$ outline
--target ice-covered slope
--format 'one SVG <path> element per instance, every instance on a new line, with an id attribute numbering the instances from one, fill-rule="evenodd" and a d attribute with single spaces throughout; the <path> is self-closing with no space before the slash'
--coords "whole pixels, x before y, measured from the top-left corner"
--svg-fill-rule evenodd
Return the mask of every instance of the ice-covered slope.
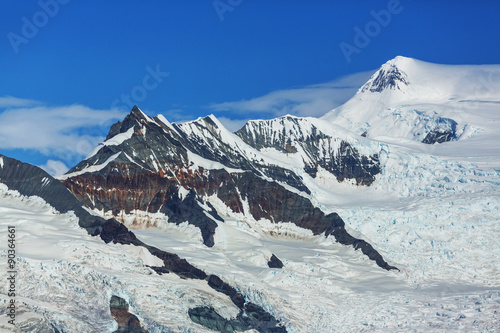
<path id="1" fill-rule="evenodd" d="M 238 312 L 237 308 L 226 296 L 211 289 L 205 281 L 184 280 L 172 274 L 158 275 L 148 266 L 162 266 L 162 260 L 150 254 L 147 249 L 131 245 L 107 244 L 88 234 L 78 226 L 78 218 L 71 214 L 59 214 L 39 197 L 24 197 L 0 184 L 0 225 L 4 230 L 9 224 L 16 227 L 18 254 L 16 296 L 18 319 L 18 326 L 32 327 L 30 332 L 51 332 L 56 328 L 61 332 L 111 332 L 118 327 L 109 311 L 111 295 L 118 295 L 130 303 L 131 309 L 146 326 L 149 332 L 192 331 L 205 332 L 203 328 L 190 320 L 187 310 L 197 304 L 211 305 L 224 316 L 235 316 Z M 3 310 L 0 325 L 2 332 L 10 328 Z M 2 283 L 1 301 L 10 301 Z M 1 246 L 2 258 L 6 258 L 7 249 L 5 241 Z M 6 260 L 1 261 L 2 272 L 6 272 Z"/>
<path id="2" fill-rule="evenodd" d="M 217 247 L 208 248 L 173 231 L 166 232 L 149 230 L 137 231 L 137 235 L 147 243 L 162 248 L 172 249 L 209 273 L 218 275 L 242 292 L 247 300 L 261 305 L 285 324 L 289 332 L 337 332 L 341 330 L 380 332 L 399 330 L 494 330 L 498 321 L 497 307 L 500 300 L 499 291 L 493 288 L 473 288 L 449 283 L 418 289 L 396 273 L 387 273 L 360 254 L 322 237 L 305 234 L 301 240 L 279 237 L 262 237 L 244 223 L 244 219 L 232 219 L 220 227 L 225 231 L 218 234 Z M 106 244 L 79 227 L 77 219 L 73 214 L 59 214 L 40 198 L 22 196 L 0 184 L 0 228 L 16 224 L 18 250 L 17 324 L 28 332 L 112 332 L 118 327 L 110 312 L 110 295 L 117 295 L 129 303 L 130 309 L 149 333 L 170 332 L 214 332 L 194 322 L 189 316 L 190 310 L 197 306 L 210 306 L 223 318 L 235 318 L 240 310 L 227 296 L 214 290 L 203 280 L 182 279 L 173 274 L 158 275 L 149 266 L 160 265 L 159 260 L 143 248 L 130 245 Z M 284 259 L 285 267 L 280 270 L 266 268 L 266 258 L 272 252 Z M 7 333 L 15 331 L 7 322 L 4 308 L 0 308 L 0 330 Z M 0 268 L 6 273 L 6 242 L 0 244 L 1 257 Z M 4 285 L 0 286 L 0 302 L 9 302 Z"/>
<path id="3" fill-rule="evenodd" d="M 450 281 L 461 281 L 466 284 L 496 286 L 500 284 L 500 262 L 495 258 L 500 249 L 498 241 L 499 228 L 500 186 L 500 66 L 447 66 L 430 64 L 409 58 L 397 57 L 387 63 L 344 105 L 324 116 L 323 119 L 364 135 L 374 144 L 378 144 L 381 173 L 371 188 L 357 188 L 329 182 L 327 177 L 323 186 L 310 187 L 319 203 L 326 210 L 331 209 L 346 217 L 350 226 L 370 239 L 405 268 L 412 280 L 423 284 L 433 280 Z M 425 140 L 437 128 L 451 131 L 454 122 L 456 131 L 447 140 L 431 142 Z"/>
<path id="4" fill-rule="evenodd" d="M 428 63 L 414 59 L 399 56 L 384 64 L 372 77 L 348 102 L 326 114 L 322 118 L 360 134 L 374 138 L 386 137 L 420 141 L 427 139 L 427 143 L 438 142 L 468 138 L 480 129 L 489 119 L 489 115 L 481 112 L 498 108 L 500 101 L 499 95 L 500 87 L 500 65 L 440 65 Z M 440 140 L 436 140 L 439 135 L 445 134 Z"/>
<path id="5" fill-rule="evenodd" d="M 150 118 L 136 108 L 123 121 L 113 125 L 105 142 L 60 180 L 96 214 L 102 213 L 135 228 L 134 237 L 122 226 L 128 241 L 139 246 L 107 244 L 76 229 L 77 219 L 70 213 L 59 215 L 39 199 L 20 196 L 0 186 L 0 225 L 19 223 L 25 233 L 21 240 L 44 250 L 20 252 L 21 280 L 31 281 L 19 289 L 27 312 L 19 318 L 51 332 L 51 325 L 65 331 L 82 330 L 89 321 L 94 326 L 86 331 L 107 331 L 116 326 L 109 314 L 109 295 L 118 295 L 129 302 L 131 311 L 150 332 L 205 332 L 209 327 L 222 331 L 249 329 L 248 318 L 256 318 L 251 327 L 261 332 L 285 329 L 289 332 L 336 332 L 345 330 L 375 332 L 400 331 L 498 331 L 500 295 L 499 229 L 500 203 L 500 156 L 498 66 L 441 66 L 399 57 L 386 63 L 350 102 L 321 119 L 287 116 L 269 120 L 251 121 L 235 134 L 227 131 L 213 115 L 182 124 L 170 123 L 161 116 Z M 23 183 L 22 171 L 3 169 L 9 162 L 0 156 L 0 175 L 16 175 L 14 185 Z M 53 180 L 35 172 L 36 193 L 46 193 Z M 381 269 L 380 254 L 401 271 Z M 158 256 L 178 258 L 169 264 Z"/>
<path id="6" fill-rule="evenodd" d="M 12 284 L 6 284 L 2 290 L 4 301 L 11 303 L 7 296 L 16 301 L 18 313 L 24 314 L 27 306 L 29 314 L 18 319 L 23 322 L 20 327 L 28 327 L 37 333 L 44 330 L 57 331 L 70 331 L 87 326 L 86 332 L 112 331 L 113 325 L 101 323 L 102 310 L 94 308 L 99 304 L 109 302 L 108 308 L 120 327 L 119 332 L 143 333 L 137 324 L 144 321 L 149 328 L 158 328 L 163 331 L 172 329 L 172 324 L 158 326 L 157 313 L 151 313 L 143 320 L 128 311 L 130 292 L 138 288 L 146 288 L 151 281 L 140 286 L 136 284 L 128 291 L 124 290 L 110 294 L 106 286 L 111 285 L 102 274 L 94 275 L 95 265 L 100 266 L 101 260 L 107 263 L 106 267 L 112 270 L 116 268 L 111 274 L 121 275 L 121 265 L 112 261 L 128 262 L 138 256 L 142 261 L 142 274 L 161 276 L 168 273 L 191 282 L 191 288 L 211 289 L 211 293 L 228 300 L 236 311 L 235 315 L 226 316 L 208 301 L 188 302 L 179 310 L 188 324 L 183 330 L 190 331 L 189 327 L 199 323 L 210 328 L 223 327 L 227 330 L 236 329 L 242 331 L 254 329 L 261 333 L 273 332 L 286 333 L 286 329 L 278 319 L 216 275 L 206 273 L 175 254 L 144 243 L 114 219 L 107 220 L 81 207 L 79 202 L 58 182 L 37 167 L 5 157 L 0 155 L 0 199 L 1 223 L 4 228 L 15 228 L 17 262 L 15 266 L 16 281 L 27 281 L 28 293 L 15 283 L 16 295 L 11 295 Z M 64 267 L 56 266 L 55 271 L 65 272 L 68 267 L 78 276 L 56 274 L 49 268 L 54 259 Z M 267 250 L 261 254 L 277 266 L 280 261 Z M 83 251 L 82 267 L 72 264 L 73 255 L 79 255 Z M 112 249 L 112 242 L 133 250 L 120 253 L 119 248 Z M 5 265 L 10 243 L 1 246 Z M 38 284 L 45 274 L 50 274 L 50 280 L 43 287 Z M 94 289 L 96 278 L 103 283 L 96 285 L 97 291 L 108 291 L 97 296 Z M 114 275 L 113 279 L 120 285 L 127 279 Z M 48 267 L 36 263 L 40 260 L 49 262 Z M 22 265 L 34 259 L 34 267 Z M 19 295 L 27 299 L 23 303 L 18 302 Z M 103 253 L 111 253 L 115 258 L 108 258 Z M 13 328 L 5 319 L 5 328 Z M 71 251 L 65 252 L 61 249 L 69 246 Z M 55 298 L 47 294 L 53 291 Z M 86 305 L 78 309 L 80 302 Z M 34 307 L 28 308 L 27 303 L 31 303 Z M 140 276 L 136 276 L 140 281 L 145 280 Z M 40 303 L 41 298 L 49 303 Z M 89 227 L 89 221 L 96 221 Z M 175 325 L 182 324 L 182 318 Z M 31 195 L 35 193 L 44 197 Z M 98 262 L 93 261 L 94 255 Z"/>

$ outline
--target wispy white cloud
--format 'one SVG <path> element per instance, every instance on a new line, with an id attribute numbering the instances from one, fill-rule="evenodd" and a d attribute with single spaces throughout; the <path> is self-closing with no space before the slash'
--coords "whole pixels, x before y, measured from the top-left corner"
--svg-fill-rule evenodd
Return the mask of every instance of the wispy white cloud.
<path id="1" fill-rule="evenodd" d="M 51 175 L 55 177 L 65 174 L 69 169 L 66 165 L 66 164 L 61 161 L 49 159 L 50 160 L 47 160 L 46 164 L 38 166 L 41 168 Z"/>
<path id="2" fill-rule="evenodd" d="M 107 135 L 107 128 L 113 121 L 122 119 L 127 114 L 116 110 L 97 110 L 81 105 L 60 106 L 56 107 L 35 105 L 26 106 L 21 103 L 19 107 L 15 107 L 11 102 L 8 107 L 0 111 L 0 149 L 27 149 L 34 150 L 46 155 L 55 155 L 66 161 L 77 156 L 84 156 Z"/>
<path id="3" fill-rule="evenodd" d="M 311 116 L 316 117 L 321 116 L 338 106 L 340 106 L 356 93 L 360 86 L 364 84 L 370 77 L 374 71 L 369 71 L 351 75 L 329 82 L 302 87 L 283 90 L 274 91 L 262 96 L 246 100 L 218 103 L 210 105 L 209 108 L 217 112 L 228 112 L 228 119 L 232 119 L 237 118 L 229 115 L 236 114 L 240 117 L 276 117 L 288 114 L 299 116 Z"/>
<path id="4" fill-rule="evenodd" d="M 5 97 L 0 97 L 0 108 L 17 107 L 24 107 L 36 105 L 41 105 L 42 103 L 38 101 L 29 99 L 25 99 L 9 96 L 3 96 Z"/>

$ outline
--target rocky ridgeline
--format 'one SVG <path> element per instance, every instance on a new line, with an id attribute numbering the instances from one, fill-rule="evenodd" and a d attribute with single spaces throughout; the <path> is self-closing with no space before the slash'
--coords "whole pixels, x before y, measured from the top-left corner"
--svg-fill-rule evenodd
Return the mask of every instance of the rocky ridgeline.
<path id="1" fill-rule="evenodd" d="M 144 247 L 153 255 L 163 260 L 163 266 L 157 267 L 150 267 L 160 274 L 173 273 L 185 279 L 190 279 L 202 281 L 210 286 L 214 290 L 230 297 L 234 304 L 241 310 L 237 318 L 231 321 L 231 325 L 236 328 L 244 327 L 245 330 L 254 329 L 261 333 L 276 332 L 287 332 L 285 328 L 270 314 L 261 307 L 245 300 L 243 295 L 216 275 L 208 275 L 202 270 L 192 265 L 186 260 L 181 258 L 176 254 L 167 252 L 144 243 L 122 224 L 114 219 L 105 219 L 91 214 L 86 210 L 82 208 L 82 203 L 75 198 L 63 185 L 43 170 L 35 166 L 0 155 L 2 162 L 0 166 L 0 182 L 8 186 L 9 190 L 14 190 L 25 196 L 37 196 L 41 198 L 61 213 L 73 211 L 79 219 L 79 225 L 93 236 L 98 236 L 106 243 L 110 242 Z M 128 312 L 128 304 L 121 298 L 115 296 L 110 299 L 110 311 L 120 327 L 116 332 L 146 332 L 140 327 L 140 322 L 136 316 Z M 221 317 L 213 310 L 200 312 L 200 306 L 189 310 L 189 315 L 195 322 L 204 323 L 212 317 Z M 280 261 L 272 258 L 273 265 L 279 265 Z"/>
<path id="2" fill-rule="evenodd" d="M 384 269 L 392 269 L 372 246 L 363 240 L 357 239 L 346 233 L 344 221 L 335 213 L 326 215 L 305 197 L 287 188 L 289 186 L 305 193 L 311 193 L 293 170 L 267 163 L 252 152 L 253 146 L 260 148 L 271 145 L 286 150 L 286 146 L 276 143 L 284 141 L 284 137 L 276 141 L 257 140 L 251 141 L 249 137 L 262 137 L 265 133 L 261 131 L 250 135 L 248 128 L 239 132 L 240 137 L 226 131 L 213 115 L 196 121 L 179 125 L 169 123 L 160 117 L 150 118 L 135 107 L 123 121 L 112 125 L 108 139 L 131 132 L 130 138 L 116 145 L 105 145 L 93 155 L 72 168 L 61 181 L 76 197 L 90 208 L 105 212 L 111 212 L 118 221 L 125 215 L 140 211 L 150 214 L 161 213 L 168 217 L 168 222 L 178 224 L 186 221 L 200 229 L 205 245 L 213 246 L 217 223 L 224 221 L 206 198 L 215 196 L 235 213 L 244 213 L 244 202 L 248 204 L 250 217 L 258 220 L 263 218 L 275 222 L 291 222 L 318 235 L 333 236 L 339 243 L 352 246 L 362 252 Z M 370 185 L 380 170 L 377 156 L 362 156 L 348 142 L 340 142 L 320 154 L 315 148 L 320 140 L 324 143 L 332 138 L 309 126 L 293 120 L 298 132 L 290 141 L 290 147 L 298 145 L 310 153 L 304 170 L 315 176 L 314 169 L 321 165 L 340 179 L 354 179 L 361 185 Z M 220 167 L 211 169 L 195 165 L 199 161 L 189 159 L 195 154 L 206 160 L 220 163 Z M 304 135 L 299 133 L 301 127 L 310 134 Z M 96 172 L 89 168 L 103 164 Z M 145 219 L 143 227 L 151 222 Z"/>

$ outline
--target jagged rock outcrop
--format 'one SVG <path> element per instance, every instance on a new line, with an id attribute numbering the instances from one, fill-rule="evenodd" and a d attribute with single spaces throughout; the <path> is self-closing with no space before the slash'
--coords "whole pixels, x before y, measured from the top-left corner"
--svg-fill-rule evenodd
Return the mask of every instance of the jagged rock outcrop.
<path id="1" fill-rule="evenodd" d="M 107 220 L 100 217 L 89 214 L 83 207 L 82 203 L 76 199 L 74 195 L 63 185 L 43 170 L 33 165 L 16 160 L 0 154 L 0 158 L 2 162 L 0 166 L 0 183 L 7 185 L 9 189 L 18 191 L 21 194 L 27 196 L 37 196 L 42 198 L 59 212 L 64 213 L 73 211 L 79 219 L 79 225 L 87 230 L 90 234 L 94 234 L 100 231 Z"/>
<path id="2" fill-rule="evenodd" d="M 142 328 L 139 319 L 133 314 L 129 312 L 129 305 L 126 300 L 117 296 L 113 295 L 110 300 L 110 310 L 111 314 L 118 324 L 119 328 L 113 332 L 116 333 L 146 333 L 147 331 Z"/>
<path id="3" fill-rule="evenodd" d="M 435 127 L 430 131 L 422 141 L 422 143 L 430 144 L 441 143 L 450 141 L 458 139 L 457 134 L 457 122 L 452 119 L 439 117 L 437 118 Z"/>
<path id="4" fill-rule="evenodd" d="M 394 89 L 401 90 L 403 86 L 407 86 L 409 83 L 406 74 L 399 69 L 396 64 L 392 64 L 386 63 L 382 67 L 377 73 L 377 75 L 373 77 L 361 88 L 361 92 L 367 91 L 380 93 L 386 89 Z"/>
<path id="5" fill-rule="evenodd" d="M 217 275 L 210 275 L 207 280 L 210 287 L 217 291 L 229 296 L 232 301 L 240 310 L 240 312 L 235 319 L 228 320 L 222 317 L 211 307 L 196 307 L 189 310 L 189 316 L 193 321 L 211 329 L 221 332 L 246 331 L 250 329 L 254 329 L 262 333 L 266 333 L 277 332 L 275 333 L 287 332 L 286 328 L 280 325 L 276 318 L 267 312 L 262 307 L 250 302 L 246 302 L 244 296 L 230 285 L 224 282 Z"/>
<path id="6" fill-rule="evenodd" d="M 82 203 L 54 178 L 38 167 L 0 155 L 0 183 L 7 185 L 10 190 L 14 190 L 25 196 L 37 196 L 41 198 L 61 213 L 73 211 L 79 219 L 79 225 L 84 228 L 93 236 L 98 236 L 106 243 L 112 242 L 120 244 L 140 246 L 146 248 L 150 253 L 163 261 L 163 267 L 150 267 L 159 273 L 173 273 L 184 279 L 207 280 L 209 286 L 214 290 L 229 296 L 235 305 L 241 310 L 237 318 L 231 321 L 234 327 L 243 327 L 247 330 L 254 329 L 262 333 L 273 332 L 286 332 L 286 328 L 282 326 L 275 318 L 261 307 L 245 300 L 244 296 L 233 287 L 223 281 L 216 275 L 208 275 L 202 270 L 192 265 L 186 260 L 181 258 L 176 254 L 167 252 L 144 243 L 140 240 L 125 226 L 114 219 L 105 219 L 91 214 L 81 207 Z M 120 326 L 116 332 L 129 332 L 134 333 L 146 332 L 140 325 L 138 318 L 134 315 L 128 312 L 128 304 L 121 298 L 113 296 L 110 301 L 110 311 Z M 220 316 L 213 310 L 211 314 L 215 317 Z"/>
<path id="7" fill-rule="evenodd" d="M 287 332 L 286 328 L 278 325 L 278 323 L 275 318 L 261 308 L 251 303 L 245 304 L 245 309 L 241 311 L 235 319 L 228 320 L 219 315 L 212 307 L 198 307 L 189 309 L 188 314 L 193 321 L 208 328 L 222 333 L 241 332 L 253 329 L 261 333 L 283 333 Z"/>
<path id="8" fill-rule="evenodd" d="M 216 221 L 223 221 L 209 202 L 205 203 L 198 197 L 194 191 L 182 191 L 177 180 L 173 177 L 169 179 L 132 163 L 114 160 L 107 167 L 93 173 L 87 173 L 67 179 L 63 182 L 72 192 L 75 196 L 89 207 L 104 212 L 111 211 L 116 218 L 120 220 L 125 214 L 131 214 L 135 211 L 141 211 L 151 213 L 159 212 L 165 215 L 170 223 L 179 224 L 185 222 L 189 222 L 200 229 L 204 242 L 208 246 L 214 246 L 213 236 L 217 225 Z M 134 220 L 131 226 L 142 222 Z M 146 222 L 143 227 L 155 225 Z M 203 205 L 208 205 L 209 209 L 204 208 Z"/>
<path id="9" fill-rule="evenodd" d="M 347 179 L 354 179 L 358 185 L 372 185 L 376 175 L 380 173 L 380 164 L 376 153 L 369 155 L 361 155 L 355 147 L 344 139 L 324 133 L 315 123 L 318 119 L 287 116 L 274 119 L 266 120 L 249 121 L 246 125 L 235 133 L 246 143 L 259 150 L 266 148 L 272 148 L 288 154 L 295 154 L 300 151 L 304 165 L 304 171 L 315 178 L 320 167 L 333 174 L 340 181 Z"/>
<path id="10" fill-rule="evenodd" d="M 283 262 L 275 255 L 273 253 L 269 261 L 268 262 L 268 267 L 271 268 L 282 268 L 283 266 Z"/>
<path id="11" fill-rule="evenodd" d="M 250 172 L 231 174 L 224 170 L 216 170 L 208 175 L 200 174 L 193 174 L 192 178 L 184 177 L 187 186 L 195 189 L 199 193 L 205 196 L 217 195 L 222 200 L 227 199 L 227 192 L 223 191 L 221 197 L 218 188 L 224 188 L 229 189 L 233 188 L 238 189 L 238 195 L 230 199 L 228 206 L 236 213 L 243 212 L 243 200 L 247 203 L 253 218 L 257 220 L 264 218 L 275 222 L 281 221 L 291 222 L 300 227 L 312 231 L 314 235 L 323 234 L 327 237 L 331 235 L 340 243 L 346 245 L 351 245 L 362 250 L 362 252 L 384 269 L 397 269 L 387 264 L 376 250 L 364 240 L 356 239 L 347 233 L 344 222 L 338 214 L 334 213 L 326 215 L 318 208 L 313 206 L 307 198 L 288 190 L 278 183 L 266 181 Z"/>
<path id="12" fill-rule="evenodd" d="M 127 223 L 127 215 L 139 220 L 138 211 L 150 214 L 161 213 L 171 223 L 187 222 L 199 228 L 206 246 L 213 246 L 217 223 L 224 222 L 207 199 L 215 196 L 235 213 L 250 214 L 254 220 L 266 219 L 272 222 L 291 222 L 318 235 L 333 236 L 338 242 L 359 248 L 382 268 L 392 269 L 372 247 L 364 241 L 352 237 L 345 230 L 343 220 L 336 214 L 326 215 L 305 197 L 288 187 L 301 191 L 305 194 L 311 193 L 296 172 L 270 160 L 253 147 L 278 147 L 300 151 L 304 161 L 303 170 L 315 177 L 318 168 L 322 167 L 336 176 L 338 180 L 355 179 L 359 185 L 370 185 L 379 171 L 378 155 L 363 156 L 349 143 L 326 134 L 308 120 L 293 118 L 278 119 L 283 128 L 294 128 L 287 133 L 271 123 L 272 131 L 267 134 L 261 124 L 259 135 L 255 125 L 239 132 L 239 136 L 228 132 L 213 115 L 180 125 L 170 123 L 160 116 L 150 118 L 135 106 L 124 120 L 113 125 L 107 140 L 88 157 L 69 171 L 60 181 L 91 209 L 110 213 L 118 220 Z M 133 222 L 145 226 L 154 223 L 143 217 L 143 221 Z M 275 138 L 250 141 L 260 135 Z M 280 143 L 289 138 L 290 147 Z M 245 203 L 250 211 L 245 211 Z"/>

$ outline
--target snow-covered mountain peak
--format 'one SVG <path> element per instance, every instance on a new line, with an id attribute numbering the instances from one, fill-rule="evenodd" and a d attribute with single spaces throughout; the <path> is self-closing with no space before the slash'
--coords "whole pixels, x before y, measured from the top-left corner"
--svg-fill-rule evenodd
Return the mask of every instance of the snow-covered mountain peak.
<path id="1" fill-rule="evenodd" d="M 413 68 L 417 66 L 418 67 L 421 61 L 413 58 L 402 56 L 397 56 L 394 58 L 389 60 L 385 63 L 382 65 L 380 69 L 396 68 L 404 72 L 411 72 Z"/>
<path id="2" fill-rule="evenodd" d="M 241 140 L 224 126 L 214 115 L 209 115 L 204 117 L 201 117 L 195 120 L 179 124 L 176 124 L 176 127 L 187 136 L 192 138 L 196 137 L 196 140 L 207 141 L 212 145 L 211 141 L 215 140 L 226 145 L 242 144 Z"/>
<path id="3" fill-rule="evenodd" d="M 406 57 L 397 57 L 384 64 L 359 90 L 348 102 L 326 114 L 322 119 L 367 137 L 394 140 L 409 140 L 432 144 L 468 138 L 482 130 L 490 127 L 490 113 L 495 112 L 500 102 L 500 65 L 448 65 L 434 64 Z"/>
<path id="4" fill-rule="evenodd" d="M 136 106 L 134 105 L 130 113 L 125 117 L 123 121 L 119 121 L 112 125 L 106 137 L 106 141 L 114 137 L 119 134 L 127 132 L 131 128 L 135 127 L 137 124 L 140 129 L 144 124 L 155 121 L 149 117 Z"/>
<path id="5" fill-rule="evenodd" d="M 372 92 L 379 93 L 387 89 L 404 91 L 404 87 L 409 84 L 408 75 L 405 70 L 405 69 L 413 65 L 413 59 L 399 56 L 386 62 L 377 72 L 373 74 L 369 81 L 362 86 L 359 91 L 360 93 L 367 92 Z"/>
<path id="6" fill-rule="evenodd" d="M 223 124 L 212 114 L 207 116 L 197 118 L 197 119 L 179 124 L 180 127 L 184 127 L 200 126 L 204 126 L 202 127 L 208 126 L 214 129 L 221 129 L 226 130 Z"/>
<path id="7" fill-rule="evenodd" d="M 135 105 L 134 105 L 130 113 L 131 116 L 135 116 L 138 119 L 149 121 L 151 121 L 151 118 L 146 115 L 142 110 Z"/>
<path id="8" fill-rule="evenodd" d="M 317 124 L 318 120 L 314 118 L 305 118 L 288 115 L 268 120 L 249 120 L 246 125 L 235 133 L 242 138 L 246 142 L 259 149 L 266 147 L 273 147 L 277 149 L 290 152 L 294 151 L 292 142 L 299 142 L 328 137 L 323 132 L 319 130 Z"/>

